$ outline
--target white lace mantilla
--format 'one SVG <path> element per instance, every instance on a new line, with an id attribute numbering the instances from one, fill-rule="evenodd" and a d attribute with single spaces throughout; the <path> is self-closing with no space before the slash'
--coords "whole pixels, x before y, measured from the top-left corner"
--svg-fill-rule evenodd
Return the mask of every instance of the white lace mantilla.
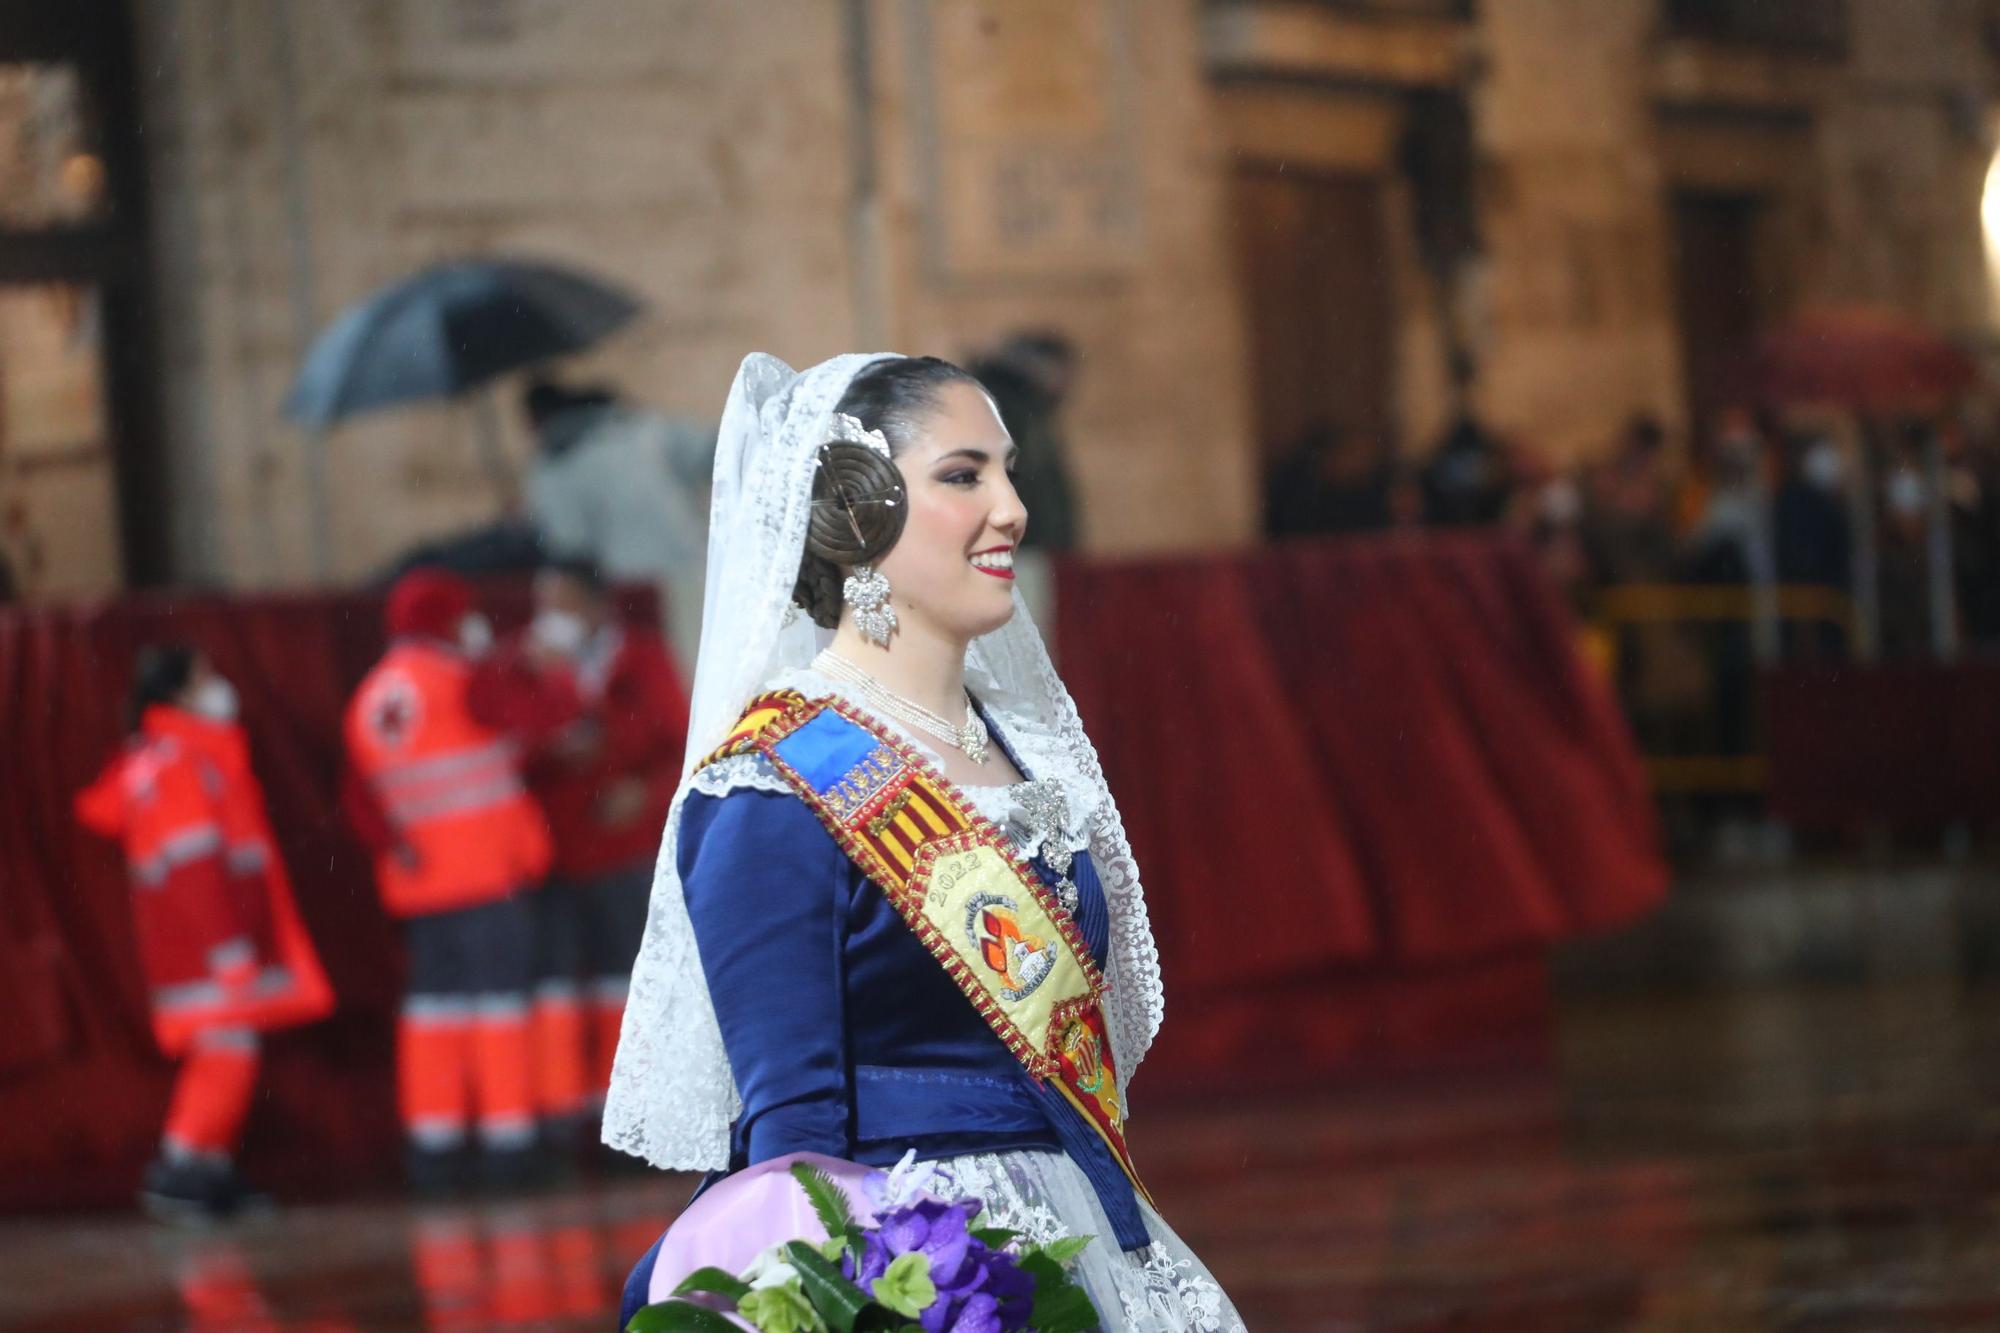
<path id="1" fill-rule="evenodd" d="M 818 448 L 832 437 L 832 413 L 853 377 L 876 357 L 841 356 L 801 374 L 761 353 L 745 360 L 725 406 L 717 450 L 702 637 L 697 663 L 683 785 L 668 814 L 647 925 L 634 971 L 603 1126 L 604 1142 L 668 1169 L 716 1170 L 727 1164 L 730 1126 L 741 1110 L 695 945 L 677 869 L 679 815 L 689 789 L 717 795 L 742 786 L 785 791 L 782 781 L 753 757 L 729 760 L 694 775 L 694 765 L 723 741 L 750 698 L 797 676 L 830 636 L 787 612 L 803 546 Z M 1110 918 L 1106 1019 L 1122 1091 L 1156 1035 L 1164 1007 L 1158 965 L 1137 868 L 1095 751 L 1018 594 L 1012 621 L 971 645 L 966 662 L 967 684 L 1034 777 L 1062 782 L 1081 849 L 1087 847 L 1105 889 Z M 967 794 L 989 817 L 1006 815 L 998 789 Z M 812 675 L 810 694 L 834 691 L 837 683 Z"/>

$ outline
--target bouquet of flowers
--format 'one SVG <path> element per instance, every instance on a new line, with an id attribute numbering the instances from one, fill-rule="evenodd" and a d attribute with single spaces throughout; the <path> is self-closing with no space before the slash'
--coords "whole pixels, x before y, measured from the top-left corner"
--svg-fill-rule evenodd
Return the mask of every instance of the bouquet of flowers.
<path id="1" fill-rule="evenodd" d="M 992 1333 L 1087 1333 L 1099 1326 L 1098 1315 L 1067 1269 L 1092 1238 L 1070 1238 L 1046 1245 L 1025 1244 L 1016 1232 L 987 1225 L 978 1199 L 943 1200 L 908 1186 L 908 1159 L 895 1172 L 870 1172 L 865 1183 L 873 1217 L 867 1224 L 856 1219 L 847 1193 L 815 1165 L 796 1161 L 789 1168 L 827 1234 L 827 1240 L 788 1239 L 766 1249 L 740 1274 L 705 1266 L 684 1277 L 668 1299 L 643 1307 L 627 1325 L 627 1333 L 733 1333 L 745 1325 L 767 1333 Z"/>

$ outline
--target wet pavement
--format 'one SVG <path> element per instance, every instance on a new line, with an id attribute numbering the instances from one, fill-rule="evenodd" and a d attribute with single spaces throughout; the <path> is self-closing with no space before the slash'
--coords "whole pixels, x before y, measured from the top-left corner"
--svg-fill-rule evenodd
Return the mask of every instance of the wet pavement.
<path id="1" fill-rule="evenodd" d="M 1892 1329 L 2000 1329 L 2000 991 L 1931 986 L 1860 991 L 1773 991 L 1569 1002 L 1553 1068 L 1431 1076 L 1244 1105 L 1148 1107 L 1141 1092 L 1133 1143 L 1165 1212 L 1230 1290 L 1253 1329 L 1582 1333 L 1600 1330 L 1844 1333 Z M 506 1202 L 414 1205 L 392 1200 L 298 1206 L 212 1234 L 164 1233 L 128 1216 L 0 1222 L 0 1329 L 610 1329 L 619 1281 L 687 1194 L 687 1179 L 659 1177 Z"/>

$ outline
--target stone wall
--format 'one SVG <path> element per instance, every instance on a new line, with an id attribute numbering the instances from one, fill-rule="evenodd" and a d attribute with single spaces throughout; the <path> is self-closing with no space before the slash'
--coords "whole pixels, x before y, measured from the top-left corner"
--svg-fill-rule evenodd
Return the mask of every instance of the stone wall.
<path id="1" fill-rule="evenodd" d="M 1814 300 L 1868 300 L 1902 307 L 1956 333 L 1983 333 L 1993 320 L 1977 208 L 1991 148 L 1992 68 L 1975 0 L 1851 0 L 1850 51 L 1837 57 L 1727 47 L 1663 34 L 1654 0 L 1510 0 L 1480 5 L 1474 20 L 1374 17 L 1303 2 L 1215 5 L 1106 0 L 150 0 L 140 12 L 166 307 L 165 354 L 183 574 L 241 584 L 313 579 L 311 443 L 280 419 L 283 391 L 310 332 L 367 289 L 445 255 L 511 250 L 581 264 L 633 286 L 653 312 L 584 368 L 619 378 L 639 400 L 676 413 L 712 415 L 741 353 L 761 347 L 801 363 L 859 344 L 960 356 L 1012 327 L 1064 329 L 1085 354 L 1071 425 L 1091 547 L 1107 551 L 1228 544 L 1252 535 L 1256 492 L 1242 320 L 1225 191 L 1237 153 L 1382 173 L 1391 242 L 1396 415 L 1411 446 L 1432 439 L 1452 405 L 1443 348 L 1455 328 L 1479 356 L 1472 400 L 1490 422 L 1556 462 L 1592 456 L 1635 411 L 1686 429 L 1670 201 L 1674 189 L 1750 191 L 1769 201 L 1758 236 L 1759 299 L 1775 314 Z M 473 412 L 439 407 L 372 417 L 324 441 L 336 577 L 359 575 L 410 543 L 489 517 L 497 500 L 478 463 Z M 1472 105 L 1482 258 L 1443 291 L 1411 248 L 1412 196 L 1396 159 L 1400 98 L 1413 90 L 1460 90 Z M 526 445 L 505 402 L 504 436 L 518 458 Z"/>
<path id="2" fill-rule="evenodd" d="M 1496 423 L 1560 461 L 1597 453 L 1629 414 L 1645 410 L 1686 431 L 1669 198 L 1675 188 L 1751 193 L 1766 201 L 1757 241 L 1760 314 L 1774 320 L 1805 303 L 1863 301 L 1902 309 L 1952 334 L 1977 337 L 1991 327 L 1978 204 L 1992 146 L 1993 68 L 1980 31 L 1981 7 L 1959 0 L 1849 0 L 1849 50 L 1840 56 L 1732 48 L 1662 34 L 1652 0 L 1515 0 L 1485 6 L 1478 35 L 1488 62 L 1476 119 L 1488 179 L 1481 183 L 1490 262 L 1480 403 Z"/>
<path id="3" fill-rule="evenodd" d="M 1438 330 L 1457 328 L 1479 363 L 1471 400 L 1484 419 L 1556 464 L 1597 454 L 1633 413 L 1650 413 L 1687 432 L 1672 202 L 1676 190 L 1756 196 L 1762 203 L 1754 242 L 1758 315 L 1774 320 L 1812 301 L 1865 301 L 1900 308 L 1956 335 L 1983 335 L 1993 320 L 1979 222 L 1981 183 L 1993 149 L 1994 65 L 1977 0 L 1849 0 L 1848 51 L 1834 54 L 1693 40 L 1664 31 L 1657 0 L 1492 0 L 1464 22 L 1277 0 L 1242 0 L 1209 8 L 1205 57 L 1224 86 L 1224 122 L 1241 153 L 1380 175 L 1392 191 L 1408 188 L 1394 150 L 1396 109 L 1414 92 L 1456 91 L 1471 100 L 1476 163 L 1472 185 L 1483 250 L 1445 292 L 1421 284 L 1406 253 L 1385 254 L 1400 286 L 1396 399 L 1408 446 L 1421 450 L 1450 404 L 1437 361 Z"/>
<path id="4" fill-rule="evenodd" d="M 1119 127 L 1044 117 L 1043 139 L 1093 147 L 1132 211 L 1079 262 L 1056 246 L 1002 272 L 935 263 L 926 246 L 941 212 L 976 233 L 982 198 L 939 199 L 912 101 L 924 83 L 959 92 L 991 25 L 1013 10 L 992 0 L 878 1 L 858 7 L 830 0 L 341 0 L 158 0 L 141 6 L 143 67 L 157 72 L 147 103 L 168 322 L 164 333 L 182 574 L 244 585 L 313 580 L 311 441 L 281 420 L 282 396 L 308 337 L 346 302 L 427 262 L 468 253 L 519 253 L 580 265 L 632 287 L 651 312 L 577 370 L 616 378 L 638 400 L 677 414 L 715 415 L 739 357 L 762 348 L 802 365 L 863 342 L 954 356 L 1018 324 L 1057 326 L 1075 335 L 1086 357 L 1073 428 L 1092 544 L 1111 549 L 1233 540 L 1250 522 L 1232 292 L 1216 242 L 1192 20 L 1139 23 L 1137 0 L 1050 7 L 1028 34 L 1007 32 L 1015 62 L 1069 54 L 1072 80 L 1119 86 Z M 473 408 L 385 412 L 336 431 L 323 445 L 335 578 L 362 575 L 412 542 L 491 517 L 497 497 L 478 464 Z M 1004 101 L 953 106 L 954 158 L 990 166 L 1013 130 Z M 944 81 L 910 34 L 925 25 L 959 34 Z M 523 458 L 525 442 L 509 400 L 499 403 L 507 449 Z M 1078 65 L 1071 38 L 1082 29 L 1097 38 Z"/>

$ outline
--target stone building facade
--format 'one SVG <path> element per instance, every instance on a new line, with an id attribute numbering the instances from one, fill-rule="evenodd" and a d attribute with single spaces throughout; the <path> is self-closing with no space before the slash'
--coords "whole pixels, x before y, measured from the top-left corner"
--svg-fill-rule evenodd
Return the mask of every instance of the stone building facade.
<path id="1" fill-rule="evenodd" d="M 1417 453 L 1463 410 L 1558 462 L 1587 458 L 1639 411 L 1687 437 L 1714 401 L 1721 360 L 1751 332 L 1814 300 L 1898 306 L 1953 334 L 1983 339 L 1994 322 L 1978 205 L 1994 146 L 1995 14 L 1988 0 L 322 0 L 130 0 L 151 237 L 159 431 L 172 558 L 137 575 L 266 587 L 361 577 L 412 543 L 492 518 L 500 499 L 479 465 L 473 405 L 383 412 L 314 442 L 282 419 L 284 391 L 310 337 L 345 303 L 430 261 L 472 253 L 523 254 L 581 266 L 633 288 L 650 311 L 573 373 L 617 380 L 639 401 L 682 416 L 713 416 L 740 355 L 764 348 L 800 365 L 857 345 L 962 355 L 1013 328 L 1060 328 L 1084 355 L 1070 427 L 1089 547 L 1102 553 L 1223 546 L 1255 539 L 1262 463 L 1315 420 L 1369 430 Z M 503 438 L 517 460 L 528 449 L 510 399 L 499 401 Z M 51 498 L 43 527 L 69 527 Z"/>

